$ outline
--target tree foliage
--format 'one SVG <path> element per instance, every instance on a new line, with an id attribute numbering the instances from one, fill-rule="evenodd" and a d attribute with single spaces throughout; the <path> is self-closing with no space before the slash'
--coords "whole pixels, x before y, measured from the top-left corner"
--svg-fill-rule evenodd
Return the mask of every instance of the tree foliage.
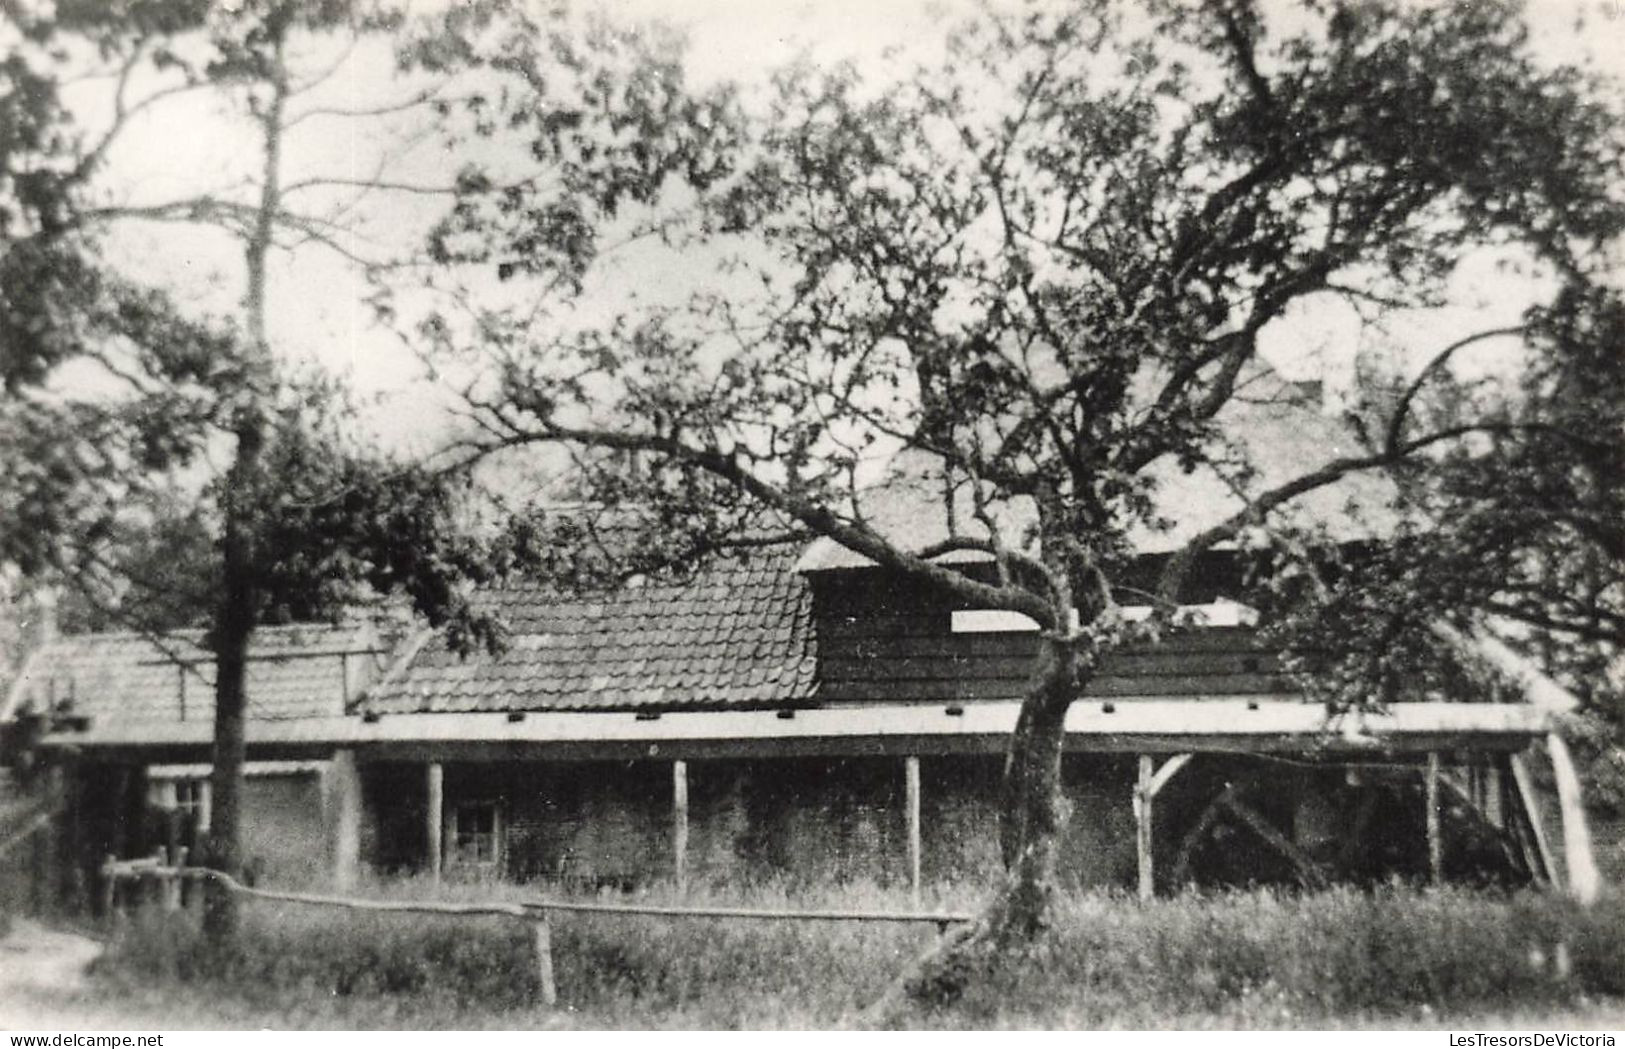
<path id="1" fill-rule="evenodd" d="M 97 605 L 86 622 L 100 625 L 121 611 L 146 629 L 197 616 L 222 583 L 210 545 L 220 538 L 227 481 L 216 471 L 245 403 L 255 403 L 268 422 L 270 457 L 243 497 L 245 513 L 265 548 L 255 615 L 332 616 L 359 584 L 410 592 L 420 612 L 482 637 L 491 629 L 471 619 L 458 574 L 475 568 L 469 541 L 457 538 L 457 479 L 375 453 L 347 436 L 342 392 L 280 367 L 248 319 L 196 313 L 108 251 L 108 240 L 122 225 L 175 223 L 220 228 L 251 250 L 262 218 L 269 231 L 258 253 L 327 245 L 341 227 L 323 211 L 296 211 L 291 191 L 263 201 L 210 189 L 126 205 L 114 156 L 122 141 L 145 133 L 135 118 L 181 95 L 213 91 L 263 126 L 268 85 L 281 77 L 291 98 L 320 85 L 332 67 L 296 74 L 277 49 L 290 34 L 340 37 L 388 29 L 400 18 L 386 8 L 342 3 L 240 5 L 228 11 L 207 4 L 9 6 L 6 28 L 18 44 L 0 69 L 0 274 L 0 372 L 8 395 L 0 409 L 0 483 L 9 525 L 0 536 L 0 560 L 32 578 L 80 585 Z M 148 567 L 153 553 L 178 544 L 194 556 L 184 602 L 170 601 Z M 86 77 L 106 80 L 111 115 L 98 123 L 62 100 L 68 85 Z M 272 137 L 287 133 L 302 115 L 290 112 Z M 421 104 L 422 89 L 407 85 L 403 103 Z M 362 260 L 374 274 L 392 260 Z"/>
<path id="2" fill-rule="evenodd" d="M 1542 477 L 1534 428 L 1502 406 L 1447 415 L 1424 410 L 1450 357 L 1334 447 L 1298 449 L 1301 469 L 1281 475 L 1248 439 L 1245 407 L 1259 395 L 1280 398 L 1261 348 L 1302 303 L 1340 299 L 1377 314 L 1440 304 L 1460 261 L 1482 250 L 1516 250 L 1563 292 L 1506 333 L 1581 375 L 1584 356 L 1617 353 L 1589 315 L 1625 221 L 1617 185 L 1622 156 L 1617 93 L 1584 72 L 1535 59 L 1518 5 L 1309 4 L 1289 13 L 1242 0 L 1156 4 L 1147 12 L 1106 1 L 985 13 L 951 34 L 943 58 L 886 82 L 806 64 L 780 71 L 762 102 L 742 102 L 715 180 L 648 200 L 654 228 L 684 256 L 725 260 L 684 302 L 621 310 L 607 322 L 550 316 L 492 297 L 468 318 L 439 317 L 423 331 L 444 352 L 476 345 L 498 361 L 492 380 L 469 391 L 482 452 L 548 443 L 615 454 L 641 466 L 603 479 L 621 496 L 633 484 L 655 501 L 686 487 L 738 510 L 703 520 L 709 550 L 756 539 L 771 519 L 937 585 L 975 604 L 1027 613 L 1046 635 L 1012 746 L 1002 830 L 1013 886 L 992 927 L 1029 932 L 1041 924 L 1059 816 L 1055 800 L 1063 714 L 1109 646 L 1145 631 L 1119 614 L 1120 586 L 1146 534 L 1179 537 L 1157 589 L 1164 609 L 1176 604 L 1195 557 L 1218 544 L 1255 543 L 1294 502 L 1356 474 L 1458 464 L 1452 483 L 1465 489 L 1501 469 L 1484 445 L 1521 458 L 1529 488 L 1586 484 Z M 480 239 L 466 259 L 552 261 L 560 249 L 544 213 L 467 183 L 453 218 Z M 886 458 L 913 465 L 936 505 L 901 526 L 872 516 L 863 488 Z M 554 128 L 531 124 L 522 87 L 484 125 L 531 150 L 557 149 Z M 1241 501 L 1217 517 L 1167 498 L 1186 474 L 1216 475 Z M 983 567 L 968 569 L 932 559 L 949 550 L 981 554 Z"/>

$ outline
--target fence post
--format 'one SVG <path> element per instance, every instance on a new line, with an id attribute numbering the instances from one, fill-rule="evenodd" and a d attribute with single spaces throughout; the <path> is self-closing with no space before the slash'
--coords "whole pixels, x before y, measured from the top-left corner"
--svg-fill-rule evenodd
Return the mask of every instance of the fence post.
<path id="1" fill-rule="evenodd" d="M 166 866 L 167 856 L 165 848 L 161 846 L 155 849 L 152 859 L 154 868 L 151 873 L 151 880 L 144 903 L 149 904 L 158 904 L 161 909 L 167 909 L 166 902 L 167 882 L 160 872 Z M 146 884 L 146 879 L 141 880 Z"/>
<path id="2" fill-rule="evenodd" d="M 172 909 L 184 910 L 188 899 L 187 888 L 187 878 L 184 872 L 187 866 L 189 848 L 185 846 L 179 846 L 173 852 L 172 865 L 178 869 L 174 879 L 174 905 Z"/>
<path id="3" fill-rule="evenodd" d="M 532 922 L 533 926 L 535 961 L 541 998 L 543 1003 L 550 1007 L 556 1004 L 557 997 L 552 955 L 550 922 L 546 910 L 538 912 Z"/>

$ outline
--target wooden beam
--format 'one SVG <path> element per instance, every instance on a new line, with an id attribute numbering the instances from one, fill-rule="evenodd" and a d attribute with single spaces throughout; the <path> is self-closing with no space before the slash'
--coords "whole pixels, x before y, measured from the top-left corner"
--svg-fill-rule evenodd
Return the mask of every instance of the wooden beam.
<path id="1" fill-rule="evenodd" d="M 1217 821 L 1224 809 L 1226 800 L 1240 789 L 1238 784 L 1231 784 L 1205 807 L 1197 820 L 1188 830 L 1182 840 L 1170 872 L 1170 882 L 1177 886 L 1187 881 L 1190 876 L 1190 865 L 1194 851 L 1204 835 Z"/>
<path id="2" fill-rule="evenodd" d="M 1152 841 L 1152 806 L 1154 798 L 1154 760 L 1151 755 L 1141 754 L 1138 760 L 1138 776 L 1133 798 L 1133 806 L 1137 829 L 1138 893 L 1141 901 L 1150 901 L 1154 895 L 1154 879 Z"/>
<path id="3" fill-rule="evenodd" d="M 673 761 L 673 856 L 675 881 L 679 894 L 687 891 L 687 858 L 689 831 L 689 804 L 687 762 L 682 760 Z"/>
<path id="4" fill-rule="evenodd" d="M 1154 798 L 1167 784 L 1171 779 L 1189 763 L 1194 754 L 1189 753 L 1182 753 L 1172 757 L 1160 767 L 1150 781 L 1149 790 L 1149 795 Z"/>
<path id="5" fill-rule="evenodd" d="M 1504 806 L 1504 795 L 1500 767 L 1492 758 L 1491 762 L 1482 769 L 1484 791 L 1484 814 L 1487 821 L 1496 828 L 1504 830 L 1506 824 Z"/>
<path id="6" fill-rule="evenodd" d="M 1536 663 L 1515 651 L 1480 625 L 1464 633 L 1442 622 L 1435 622 L 1432 626 L 1433 632 L 1466 656 L 1492 668 L 1517 682 L 1529 704 L 1546 713 L 1568 713 L 1581 706 L 1579 697 L 1546 674 Z"/>
<path id="7" fill-rule="evenodd" d="M 1240 800 L 1238 793 L 1227 791 L 1218 800 L 1219 804 L 1291 862 L 1297 870 L 1301 881 L 1307 887 L 1313 889 L 1325 889 L 1328 883 L 1325 873 L 1311 858 L 1288 839 L 1263 816 Z"/>
<path id="8" fill-rule="evenodd" d="M 916 755 L 909 755 L 904 759 L 909 881 L 912 901 L 917 908 L 921 901 L 922 838 L 921 829 L 921 781 L 920 758 Z"/>
<path id="9" fill-rule="evenodd" d="M 1596 865 L 1581 796 L 1581 786 L 1566 743 L 1557 732 L 1548 735 L 1547 747 L 1555 778 L 1561 812 L 1569 892 L 1579 903 L 1588 906 L 1596 901 L 1600 891 L 1601 876 Z"/>
<path id="10" fill-rule="evenodd" d="M 358 879 L 361 806 L 359 773 L 355 752 L 349 749 L 342 749 L 334 752 L 327 776 L 332 854 L 332 874 L 335 887 L 345 889 L 353 886 Z"/>
<path id="11" fill-rule="evenodd" d="M 1425 775 L 1425 817 L 1430 883 L 1436 886 L 1443 883 L 1443 862 L 1442 831 L 1440 814 L 1441 804 L 1440 782 L 1441 769 L 1439 752 L 1428 752 Z"/>
<path id="12" fill-rule="evenodd" d="M 538 712 L 516 723 L 500 712 L 387 715 L 370 723 L 354 716 L 251 721 L 247 727 L 250 759 L 326 757 L 338 748 L 366 747 L 369 760 L 430 761 L 624 760 L 658 753 L 664 759 L 1004 753 L 1018 716 L 1019 703 L 966 704 L 953 714 L 936 704 L 806 710 L 787 720 L 770 711 L 677 711 L 644 721 L 596 712 Z M 1514 751 L 1547 734 L 1547 714 L 1525 704 L 1395 703 L 1388 713 L 1329 716 L 1315 704 L 1229 697 L 1204 700 L 1125 699 L 1112 704 L 1074 703 L 1067 714 L 1068 751 L 1132 753 L 1279 752 L 1329 756 L 1343 753 L 1387 757 L 1398 753 L 1455 750 Z M 207 721 L 153 723 L 96 720 L 84 731 L 52 732 L 41 745 L 95 752 L 97 760 L 138 760 L 143 763 L 207 760 L 213 737 Z"/>
<path id="13" fill-rule="evenodd" d="M 437 883 L 441 880 L 444 857 L 443 827 L 444 811 L 444 778 L 443 765 L 439 762 L 430 762 L 427 766 L 427 800 L 425 816 L 426 850 L 427 868 L 432 881 Z"/>
<path id="14" fill-rule="evenodd" d="M 1515 754 L 1508 757 L 1521 808 L 1525 815 L 1535 842 L 1536 853 L 1541 869 L 1536 875 L 1547 880 L 1554 880 L 1556 868 L 1538 802 L 1532 777 L 1522 755 Z"/>

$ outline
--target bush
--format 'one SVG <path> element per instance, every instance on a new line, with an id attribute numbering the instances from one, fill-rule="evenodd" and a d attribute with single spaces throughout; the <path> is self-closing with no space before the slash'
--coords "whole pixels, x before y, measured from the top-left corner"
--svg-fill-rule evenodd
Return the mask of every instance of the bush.
<path id="1" fill-rule="evenodd" d="M 1353 1017 L 1442 1017 L 1489 1009 L 1562 1007 L 1590 995 L 1625 995 L 1625 898 L 1614 895 L 1586 912 L 1553 895 L 1494 896 L 1463 890 L 1423 891 L 1396 888 L 1370 892 L 1342 889 L 1306 896 L 1259 892 L 1182 897 L 1146 905 L 1122 896 L 1082 895 L 1065 901 L 1053 937 L 946 1007 L 920 1009 L 903 1022 L 952 1026 L 1165 1026 L 1170 1023 L 1276 1027 L 1344 1022 Z M 188 982 L 306 1023 L 420 1026 L 516 1026 L 565 1022 L 590 1026 L 829 1027 L 871 1000 L 933 941 L 931 926 L 662 918 L 561 914 L 554 924 L 553 951 L 563 1013 L 539 1009 L 529 932 L 519 921 L 342 912 L 301 905 L 248 905 L 240 943 L 230 958 L 211 956 L 188 921 L 149 919 L 131 926 L 108 957 L 105 979 Z M 714 901 L 763 907 L 870 908 L 905 905 L 898 891 L 853 886 L 801 890 L 768 885 Z M 435 887 L 437 896 L 536 896 L 522 886 Z M 377 885 L 388 896 L 428 895 L 424 883 Z"/>

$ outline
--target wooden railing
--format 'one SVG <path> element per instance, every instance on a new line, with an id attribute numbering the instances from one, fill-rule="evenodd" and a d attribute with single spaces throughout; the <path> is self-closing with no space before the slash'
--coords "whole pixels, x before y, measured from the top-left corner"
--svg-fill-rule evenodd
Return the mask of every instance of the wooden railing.
<path id="1" fill-rule="evenodd" d="M 230 891 L 246 897 L 360 911 L 472 916 L 501 916 L 521 921 L 531 925 L 533 958 L 541 1000 L 549 1007 L 557 1002 L 551 943 L 551 915 L 555 913 L 582 913 L 686 919 L 733 919 L 775 921 L 841 921 L 931 924 L 944 934 L 951 925 L 972 921 L 972 916 L 964 913 L 869 910 L 838 911 L 596 903 L 548 899 L 507 902 L 462 902 L 378 900 L 248 887 L 225 873 L 208 868 L 185 866 L 183 854 L 167 865 L 161 852 L 149 858 L 116 862 L 110 856 L 103 866 L 104 913 L 111 919 L 118 917 L 118 883 L 150 879 L 165 910 L 181 909 L 187 883 L 211 880 Z"/>

